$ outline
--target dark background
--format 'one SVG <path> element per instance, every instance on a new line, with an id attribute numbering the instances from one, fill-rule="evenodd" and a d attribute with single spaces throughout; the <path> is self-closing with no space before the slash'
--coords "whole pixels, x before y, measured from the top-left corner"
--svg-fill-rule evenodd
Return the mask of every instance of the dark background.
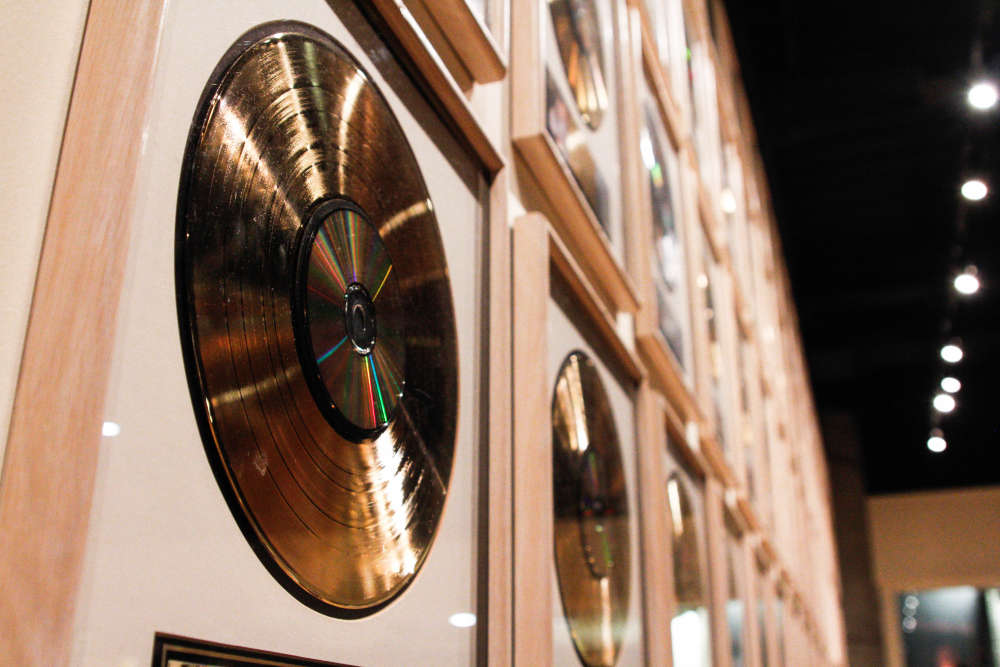
<path id="1" fill-rule="evenodd" d="M 729 0 L 726 4 L 765 165 L 801 325 L 812 383 L 821 416 L 849 415 L 854 421 L 861 440 L 868 491 L 874 493 L 1000 483 L 1000 410 L 995 389 L 1000 363 L 996 342 L 1000 327 L 1000 229 L 1000 171 L 996 165 L 999 111 L 974 111 L 964 100 L 970 83 L 985 74 L 1000 75 L 998 2 L 878 2 L 822 4 L 792 0 L 763 0 L 751 3 Z M 943 454 L 932 454 L 925 445 L 935 415 L 930 403 L 944 374 L 957 376 L 963 384 L 955 411 L 940 421 L 949 447 Z M 957 297 L 950 281 L 968 261 L 979 267 L 982 288 L 973 297 Z M 968 175 L 976 175 L 998 190 L 981 203 L 965 203 L 958 190 Z M 938 350 L 953 335 L 962 339 L 966 359 L 947 369 Z"/>

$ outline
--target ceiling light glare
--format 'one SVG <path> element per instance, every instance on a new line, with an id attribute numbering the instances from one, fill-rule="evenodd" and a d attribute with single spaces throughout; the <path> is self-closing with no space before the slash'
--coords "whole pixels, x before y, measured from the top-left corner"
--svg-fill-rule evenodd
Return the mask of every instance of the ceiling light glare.
<path id="1" fill-rule="evenodd" d="M 945 413 L 950 413 L 955 409 L 956 405 L 955 399 L 950 394 L 944 393 L 938 393 L 933 400 L 933 406 L 938 412 Z"/>
<path id="2" fill-rule="evenodd" d="M 723 189 L 720 196 L 720 205 L 723 212 L 727 214 L 734 214 L 737 209 L 737 204 L 736 199 L 731 189 L 727 187 L 728 188 Z"/>
<path id="3" fill-rule="evenodd" d="M 940 355 L 943 360 L 949 363 L 957 363 L 963 358 L 964 354 L 962 349 L 957 344 L 949 343 L 941 348 Z"/>
<path id="4" fill-rule="evenodd" d="M 943 390 L 951 394 L 958 392 L 961 388 L 961 382 L 956 378 L 948 376 L 942 379 L 940 385 Z"/>
<path id="5" fill-rule="evenodd" d="M 947 448 L 947 444 L 940 429 L 933 429 L 930 436 L 927 441 L 927 446 L 929 450 L 935 453 L 943 452 Z M 917 608 L 914 604 L 913 609 Z"/>
<path id="6" fill-rule="evenodd" d="M 121 431 L 121 427 L 118 423 L 110 421 L 105 421 L 102 425 L 102 435 L 106 437 L 115 437 L 119 435 Z"/>
<path id="7" fill-rule="evenodd" d="M 978 179 L 970 179 L 961 185 L 961 192 L 962 196 L 971 201 L 979 201 L 985 198 L 988 193 L 988 189 L 985 183 Z"/>
<path id="8" fill-rule="evenodd" d="M 997 89 L 992 83 L 986 82 L 978 82 L 969 89 L 967 96 L 968 103 L 974 108 L 980 110 L 986 110 L 995 106 L 998 99 L 998 93 Z"/>
<path id="9" fill-rule="evenodd" d="M 464 628 L 473 627 L 476 623 L 476 615 L 468 612 L 460 612 L 451 615 L 448 620 L 451 625 L 455 627 Z"/>
<path id="10" fill-rule="evenodd" d="M 953 284 L 956 290 L 960 293 L 966 295 L 970 295 L 975 293 L 979 290 L 980 284 L 975 267 L 968 267 L 962 273 L 955 277 Z"/>

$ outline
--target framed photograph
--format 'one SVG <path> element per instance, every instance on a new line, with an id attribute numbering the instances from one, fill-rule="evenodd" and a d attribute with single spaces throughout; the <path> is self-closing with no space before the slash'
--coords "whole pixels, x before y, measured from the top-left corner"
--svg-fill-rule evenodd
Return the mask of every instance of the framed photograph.
<path id="1" fill-rule="evenodd" d="M 541 3 L 530 0 L 513 0 L 511 11 L 513 31 L 511 38 L 511 134 L 518 154 L 543 193 L 546 201 L 529 202 L 528 206 L 547 214 L 556 230 L 613 312 L 634 312 L 638 302 L 633 283 L 625 268 L 625 236 L 621 147 L 626 136 L 622 110 L 629 78 L 628 16 L 624 0 L 557 0 Z"/>
<path id="2" fill-rule="evenodd" d="M 522 664 L 569 664 L 581 659 L 587 664 L 643 665 L 645 648 L 643 609 L 645 587 L 639 582 L 646 565 L 639 500 L 636 401 L 641 375 L 638 362 L 616 333 L 612 316 L 559 237 L 541 214 L 527 214 L 514 222 L 514 330 L 527 333 L 514 339 L 514 503 L 517 520 L 514 526 L 514 662 Z M 586 631 L 596 625 L 601 632 Z"/>

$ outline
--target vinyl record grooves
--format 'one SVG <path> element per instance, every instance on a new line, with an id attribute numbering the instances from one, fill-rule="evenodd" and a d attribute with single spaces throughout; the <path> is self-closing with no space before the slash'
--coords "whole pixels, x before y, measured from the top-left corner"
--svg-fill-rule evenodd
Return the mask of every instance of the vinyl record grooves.
<path id="1" fill-rule="evenodd" d="M 552 405 L 555 560 L 562 604 L 576 650 L 583 663 L 590 667 L 609 667 L 617 661 L 624 635 L 630 591 L 629 507 L 619 442 L 609 402 L 596 368 L 584 353 L 575 350 L 565 359 L 557 378 Z"/>
<path id="2" fill-rule="evenodd" d="M 568 83 L 582 118 L 591 129 L 597 130 L 609 105 L 609 100 L 603 65 L 603 50 L 597 8 L 594 0 L 548 0 L 558 48 Z"/>
<path id="3" fill-rule="evenodd" d="M 433 208 L 415 158 L 399 124 L 371 78 L 334 39 L 309 25 L 285 22 L 262 25 L 238 39 L 213 73 L 196 113 L 185 156 L 178 207 L 176 261 L 179 322 L 193 404 L 214 473 L 243 532 L 269 570 L 295 597 L 323 612 L 344 617 L 364 616 L 387 604 L 411 582 L 431 547 L 447 494 L 455 445 L 458 385 L 455 323 L 447 266 Z"/>

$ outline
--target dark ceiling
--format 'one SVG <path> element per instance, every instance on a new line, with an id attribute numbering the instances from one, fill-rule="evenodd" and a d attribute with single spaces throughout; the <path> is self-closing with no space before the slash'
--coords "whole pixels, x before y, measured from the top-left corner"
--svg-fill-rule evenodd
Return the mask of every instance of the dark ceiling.
<path id="1" fill-rule="evenodd" d="M 1000 312 L 1000 172 L 996 150 L 1000 110 L 973 111 L 964 100 L 970 82 L 981 72 L 1000 76 L 1000 35 L 996 2 L 921 3 L 917 2 L 814 3 L 795 0 L 748 2 L 726 2 L 768 178 L 797 306 L 814 391 L 821 414 L 853 415 L 861 440 L 869 492 L 876 493 L 1000 483 L 1000 405 L 998 399 Z M 936 455 L 925 446 L 935 413 L 930 404 L 944 373 L 962 380 L 955 411 L 940 421 L 949 448 Z M 955 273 L 969 261 L 978 266 L 983 287 L 975 296 L 958 298 L 950 283 Z M 966 204 L 958 194 L 962 181 L 974 173 L 998 190 L 980 203 Z M 947 370 L 939 355 L 940 346 L 952 336 L 961 336 L 966 359 Z"/>

